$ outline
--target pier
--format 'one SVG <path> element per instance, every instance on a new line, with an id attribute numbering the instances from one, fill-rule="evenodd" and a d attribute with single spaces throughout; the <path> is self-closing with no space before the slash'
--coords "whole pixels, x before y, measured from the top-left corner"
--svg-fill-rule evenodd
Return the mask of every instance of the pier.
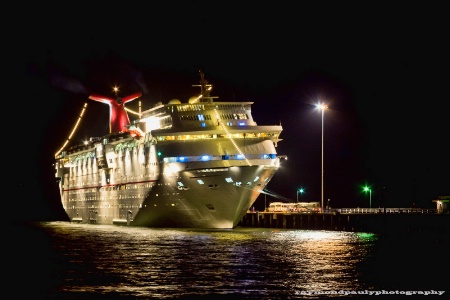
<path id="1" fill-rule="evenodd" d="M 243 218 L 238 226 L 247 227 L 276 228 L 291 229 L 325 230 L 344 231 L 384 233 L 394 232 L 423 233 L 450 233 L 450 215 L 448 211 L 438 211 L 434 209 L 402 208 L 383 208 L 379 209 L 359 208 L 344 208 L 322 212 L 248 212 Z"/>

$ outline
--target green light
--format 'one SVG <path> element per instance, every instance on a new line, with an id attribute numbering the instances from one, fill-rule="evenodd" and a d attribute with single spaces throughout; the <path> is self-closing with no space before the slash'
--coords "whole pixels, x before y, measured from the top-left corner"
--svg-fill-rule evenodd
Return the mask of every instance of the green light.
<path id="1" fill-rule="evenodd" d="M 159 150 L 157 153 L 157 156 L 161 156 L 162 154 Z"/>
<path id="2" fill-rule="evenodd" d="M 374 241 L 378 239 L 378 235 L 373 233 L 363 232 L 357 232 L 356 235 L 359 239 L 369 241 Z"/>
<path id="3" fill-rule="evenodd" d="M 363 187 L 363 190 L 365 193 L 369 192 L 369 208 L 372 208 L 372 192 L 371 187 L 366 185 L 366 186 Z"/>
<path id="4" fill-rule="evenodd" d="M 305 192 L 304 188 L 299 188 L 301 189 L 297 189 L 296 191 L 297 203 L 299 199 L 298 193 L 299 195 L 299 193 L 302 194 Z"/>

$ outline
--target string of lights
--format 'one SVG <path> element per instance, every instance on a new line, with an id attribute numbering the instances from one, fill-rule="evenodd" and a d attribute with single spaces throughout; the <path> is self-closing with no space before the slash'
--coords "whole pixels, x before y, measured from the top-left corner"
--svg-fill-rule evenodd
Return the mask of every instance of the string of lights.
<path id="1" fill-rule="evenodd" d="M 55 153 L 55 157 L 56 157 L 64 150 L 67 145 L 78 128 L 87 107 L 87 102 L 86 102 L 83 107 L 78 119 L 71 132 L 69 136 L 66 140 L 62 147 Z"/>

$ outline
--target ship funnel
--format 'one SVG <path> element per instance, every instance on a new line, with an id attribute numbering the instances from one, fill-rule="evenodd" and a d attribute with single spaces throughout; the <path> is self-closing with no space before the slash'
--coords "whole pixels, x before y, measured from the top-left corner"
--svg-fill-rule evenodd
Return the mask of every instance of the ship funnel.
<path id="1" fill-rule="evenodd" d="M 91 94 L 89 97 L 89 99 L 103 103 L 109 105 L 110 109 L 110 133 L 127 131 L 127 126 L 131 124 L 127 113 L 125 109 L 124 104 L 138 98 L 142 96 L 142 92 L 139 92 L 125 97 L 124 98 L 118 97 L 115 99 L 99 95 Z"/>

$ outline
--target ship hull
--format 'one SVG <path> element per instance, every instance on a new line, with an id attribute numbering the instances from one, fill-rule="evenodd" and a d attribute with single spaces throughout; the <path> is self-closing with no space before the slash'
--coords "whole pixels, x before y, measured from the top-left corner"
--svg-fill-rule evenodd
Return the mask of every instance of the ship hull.
<path id="1" fill-rule="evenodd" d="M 63 198 L 63 207 L 72 222 L 99 224 L 111 224 L 153 227 L 196 228 L 212 228 L 229 229 L 235 227 L 255 201 L 277 170 L 277 166 L 258 165 L 250 166 L 220 167 L 185 171 L 169 176 L 162 176 L 158 179 L 138 182 L 132 182 L 102 187 L 95 187 L 93 193 L 91 187 L 62 190 Z M 182 181 L 184 186 L 178 185 Z M 73 199 L 74 194 L 79 195 Z"/>
<path id="2" fill-rule="evenodd" d="M 106 145 L 94 145 L 68 155 L 69 159 L 65 162 L 61 160 L 57 165 L 60 191 L 63 207 L 72 222 L 99 224 L 112 224 L 153 227 L 196 228 L 206 228 L 229 229 L 236 226 L 253 204 L 279 168 L 281 158 L 251 159 L 243 159 L 237 160 L 223 159 L 203 161 L 177 162 L 159 162 L 156 153 L 160 151 L 167 151 L 167 147 L 137 143 L 132 147 L 117 152 L 119 142 Z M 262 151 L 266 153 L 274 153 L 273 143 L 266 141 L 246 145 L 249 152 Z M 134 143 L 133 139 L 120 140 L 121 144 Z M 200 143 L 198 148 L 208 148 Z"/>
<path id="3" fill-rule="evenodd" d="M 227 182 L 226 178 L 242 179 L 248 181 L 258 177 L 268 182 L 274 173 L 275 167 L 253 166 L 251 167 L 237 167 L 209 169 L 206 176 L 203 169 L 192 171 L 182 172 L 179 177 L 172 180 L 165 180 L 163 184 L 152 190 L 144 202 L 143 207 L 139 210 L 131 223 L 133 225 L 156 227 L 221 228 L 234 228 L 253 204 L 264 187 L 261 182 L 242 185 L 240 181 Z M 178 187 L 175 182 L 179 180 L 187 183 L 182 187 Z M 202 184 L 197 183 L 200 178 Z"/>

